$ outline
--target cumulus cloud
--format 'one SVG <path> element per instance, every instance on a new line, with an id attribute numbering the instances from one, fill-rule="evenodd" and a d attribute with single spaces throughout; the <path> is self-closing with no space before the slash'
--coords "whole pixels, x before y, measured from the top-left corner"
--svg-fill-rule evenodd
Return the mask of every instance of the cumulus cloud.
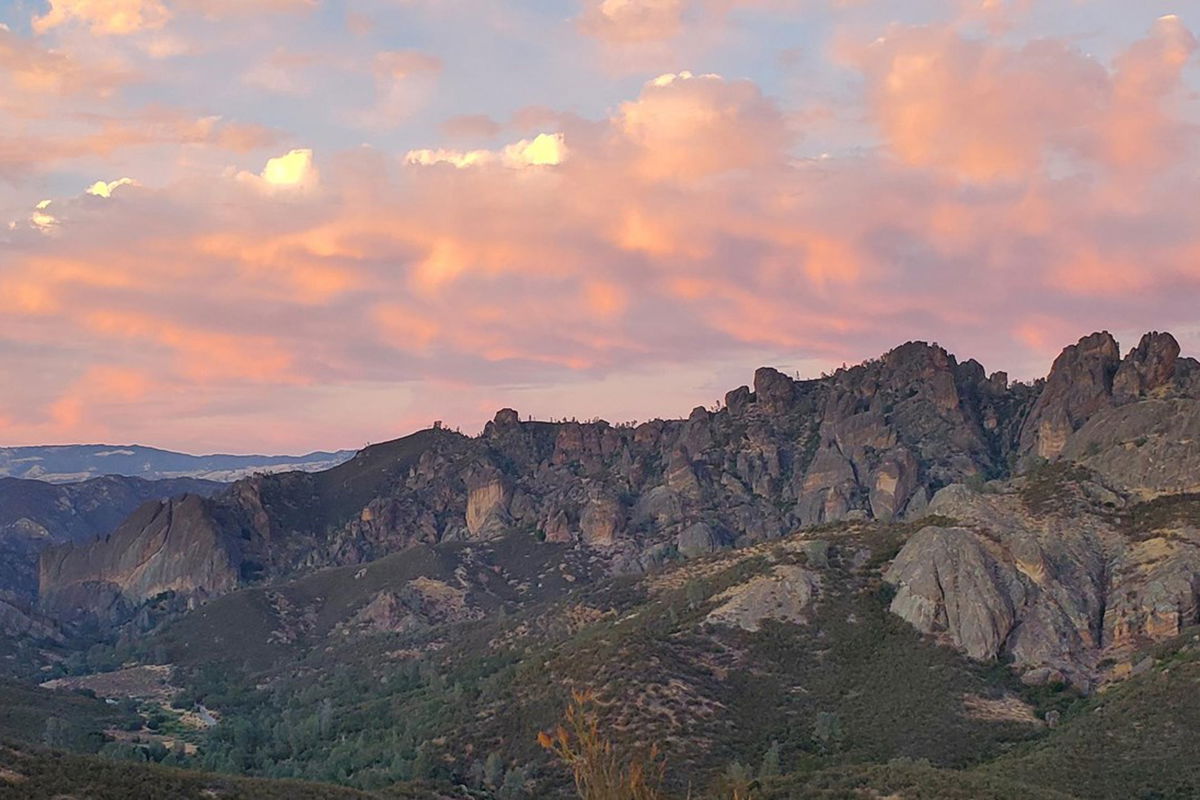
<path id="1" fill-rule="evenodd" d="M 68 52 L 46 48 L 5 28 L 0 30 L 0 90 L 0 109 L 17 114 L 24 108 L 36 107 L 41 110 L 49 99 L 65 97 L 76 98 L 80 95 L 110 96 L 119 88 L 133 81 L 138 76 L 112 58 L 82 59 Z"/>
<path id="2" fill-rule="evenodd" d="M 447 149 L 418 149 L 409 151 L 405 158 L 406 163 L 417 166 L 432 166 L 440 164 L 447 164 L 459 169 L 481 166 L 497 163 L 512 169 L 543 166 L 557 166 L 567 159 L 568 151 L 563 133 L 541 133 L 531 139 L 524 139 L 506 146 L 499 151 L 481 149 L 466 151 Z"/>
<path id="3" fill-rule="evenodd" d="M 861 62 L 867 77 L 871 108 L 891 150 L 904 161 L 919 167 L 944 167 L 970 178 L 982 180 L 1027 175 L 1057 150 L 1077 151 L 1088 128 L 1099 120 L 1108 88 L 1108 74 L 1101 64 L 1061 42 L 1043 39 L 1018 48 L 966 38 L 952 27 L 898 28 L 865 49 Z"/>
<path id="4" fill-rule="evenodd" d="M 277 141 L 278 133 L 259 125 L 234 122 L 214 116 L 196 118 L 181 110 L 162 107 L 152 107 L 141 111 L 111 116 L 98 114 L 85 115 L 72 125 L 40 130 L 32 124 L 14 135 L 0 134 L 0 177 L 15 179 L 35 169 L 44 169 L 71 160 L 108 157 L 117 152 L 137 148 L 186 145 L 208 147 L 235 152 L 246 152 L 267 146 Z"/>
<path id="5" fill-rule="evenodd" d="M 311 149 L 294 149 L 285 154 L 268 160 L 259 177 L 269 186 L 277 188 L 294 188 L 314 185 L 317 179 L 317 172 L 313 164 L 313 153 Z"/>
<path id="6" fill-rule="evenodd" d="M 870 109 L 894 155 L 917 167 L 946 169 L 970 180 L 1014 179 L 1040 173 L 1051 161 L 1065 159 L 1146 167 L 1184 146 L 1190 129 L 1173 104 L 1180 94 L 1182 69 L 1196 49 L 1196 39 L 1177 17 L 1158 19 L 1148 36 L 1132 44 L 1110 67 L 1063 41 L 1043 38 L 1017 47 L 997 40 L 969 38 L 954 26 L 896 27 L 854 56 L 866 76 Z"/>
<path id="7" fill-rule="evenodd" d="M 686 0 L 587 0 L 580 22 L 581 28 L 589 34 L 605 39 L 627 42 L 650 41 L 673 37 L 681 31 Z"/>
<path id="8" fill-rule="evenodd" d="M 224 17 L 236 14 L 297 11 L 311 9 L 316 5 L 315 0 L 49 0 L 49 10 L 33 19 L 33 30 L 43 33 L 67 24 L 76 24 L 86 27 L 92 34 L 123 36 L 162 28 L 177 12 L 189 12 L 211 17 Z"/>
<path id="9" fill-rule="evenodd" d="M 136 181 L 130 178 L 125 177 L 112 181 L 106 182 L 102 180 L 96 182 L 85 190 L 86 194 L 102 198 L 110 198 L 113 192 L 122 186 L 133 185 L 137 185 Z"/>
<path id="10" fill-rule="evenodd" d="M 647 83 L 637 99 L 621 105 L 617 123 L 622 133 L 635 148 L 634 159 L 640 172 L 650 178 L 702 177 L 728 171 L 760 168 L 781 162 L 791 137 L 778 107 L 763 95 L 755 84 L 746 80 L 729 81 L 716 74 L 696 75 L 686 71 L 659 76 Z"/>
<path id="11" fill-rule="evenodd" d="M 50 206 L 53 204 L 53 200 L 42 200 L 36 206 L 32 213 L 30 214 L 29 221 L 34 227 L 42 232 L 48 232 L 58 225 L 58 220 L 50 210 Z"/>
<path id="12" fill-rule="evenodd" d="M 50 0 L 50 6 L 46 13 L 33 19 L 33 26 L 36 31 L 43 32 L 71 22 L 76 22 L 86 26 L 95 34 L 127 35 L 142 30 L 162 27 L 170 17 L 169 11 L 160 0 Z"/>

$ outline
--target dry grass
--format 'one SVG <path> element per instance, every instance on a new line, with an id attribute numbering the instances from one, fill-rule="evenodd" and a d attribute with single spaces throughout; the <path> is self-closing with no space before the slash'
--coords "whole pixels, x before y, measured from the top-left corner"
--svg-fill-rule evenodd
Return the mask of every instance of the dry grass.
<path id="1" fill-rule="evenodd" d="M 618 752 L 611 741 L 601 732 L 600 717 L 595 697 L 590 691 L 574 691 L 563 724 L 552 733 L 541 732 L 538 737 L 539 744 L 554 754 L 571 773 L 580 800 L 666 800 L 660 789 L 665 768 L 656 744 L 643 755 L 625 756 Z"/>

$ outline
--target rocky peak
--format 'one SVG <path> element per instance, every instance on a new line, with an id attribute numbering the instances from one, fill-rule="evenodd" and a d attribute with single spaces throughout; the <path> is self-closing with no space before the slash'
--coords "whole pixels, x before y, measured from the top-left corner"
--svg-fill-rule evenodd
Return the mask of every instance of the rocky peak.
<path id="1" fill-rule="evenodd" d="M 770 411 L 778 411 L 788 408 L 795 395 L 795 381 L 772 367 L 762 367 L 755 371 L 754 382 L 754 393 L 757 401 Z"/>
<path id="2" fill-rule="evenodd" d="M 216 518 L 210 501 L 191 494 L 178 498 L 145 504 L 110 535 L 85 546 L 54 547 L 42 552 L 39 567 L 39 602 L 42 608 L 66 620 L 94 615 L 104 618 L 118 617 L 124 607 L 134 607 L 155 596 L 171 591 L 180 597 L 202 599 L 236 589 L 243 558 Z"/>
<path id="3" fill-rule="evenodd" d="M 884 363 L 894 371 L 908 374 L 950 369 L 955 362 L 955 358 L 939 345 L 913 340 L 894 348 L 883 356 Z"/>
<path id="4" fill-rule="evenodd" d="M 731 415 L 738 416 L 743 415 L 755 398 L 749 387 L 743 385 L 727 393 L 725 397 L 725 405 Z"/>
<path id="5" fill-rule="evenodd" d="M 484 437 L 491 438 L 520 428 L 520 418 L 519 414 L 516 410 L 509 408 L 502 408 L 496 412 L 493 420 L 488 422 L 484 429 Z"/>
<path id="6" fill-rule="evenodd" d="M 1061 455 L 1069 436 L 1098 411 L 1111 405 L 1113 380 L 1121 361 L 1118 344 L 1111 334 L 1105 331 L 1082 338 L 1077 344 L 1066 347 L 1055 361 L 1042 391 L 1021 431 L 1020 448 L 1022 455 L 1052 459 Z"/>
<path id="7" fill-rule="evenodd" d="M 1180 345 L 1170 333 L 1151 332 L 1144 335 L 1136 348 L 1132 350 L 1121 363 L 1113 379 L 1112 389 L 1114 403 L 1121 404 L 1131 402 L 1171 383 L 1175 376 L 1177 360 L 1180 354 Z"/>

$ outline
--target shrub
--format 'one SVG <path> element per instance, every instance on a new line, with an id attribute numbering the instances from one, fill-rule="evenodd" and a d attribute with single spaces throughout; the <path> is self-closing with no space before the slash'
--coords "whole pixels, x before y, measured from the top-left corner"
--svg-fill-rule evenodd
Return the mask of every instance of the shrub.
<path id="1" fill-rule="evenodd" d="M 594 694 L 576 690 L 565 713 L 565 725 L 560 725 L 553 734 L 543 732 L 538 735 L 538 743 L 557 757 L 571 772 L 580 800 L 664 800 L 660 788 L 665 767 L 655 744 L 645 756 L 623 756 L 602 733 Z"/>

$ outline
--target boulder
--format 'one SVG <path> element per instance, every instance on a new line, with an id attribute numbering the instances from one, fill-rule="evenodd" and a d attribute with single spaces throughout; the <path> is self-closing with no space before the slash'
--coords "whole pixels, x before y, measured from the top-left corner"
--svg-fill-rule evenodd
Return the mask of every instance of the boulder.
<path id="1" fill-rule="evenodd" d="M 754 400 L 754 398 L 749 387 L 743 385 L 729 392 L 725 396 L 725 405 L 731 415 L 738 416 L 744 414 Z"/>
<path id="2" fill-rule="evenodd" d="M 607 493 L 592 493 L 581 513 L 579 525 L 583 543 L 593 546 L 612 546 L 624 527 L 625 511 L 620 499 Z"/>
<path id="3" fill-rule="evenodd" d="M 772 367 L 761 367 L 755 372 L 754 381 L 754 394 L 759 404 L 769 412 L 776 413 L 786 410 L 791 404 L 795 397 L 795 381 Z"/>
<path id="4" fill-rule="evenodd" d="M 1024 591 L 1016 570 L 969 529 L 930 526 L 921 530 L 904 546 L 887 572 L 886 581 L 897 588 L 889 609 L 919 630 L 942 637 L 972 658 L 983 660 L 998 658 L 1017 620 L 1017 610 L 1024 603 Z"/>
<path id="5" fill-rule="evenodd" d="M 821 579 L 816 572 L 796 565 L 777 565 L 772 571 L 726 590 L 714 598 L 721 604 L 707 615 L 705 622 L 709 625 L 740 628 L 750 632 L 758 631 L 767 620 L 796 624 L 805 623 L 811 603 L 817 598 Z"/>
<path id="6" fill-rule="evenodd" d="M 684 529 L 677 537 L 677 547 L 679 554 L 686 558 L 691 558 L 716 552 L 724 546 L 724 538 L 711 526 L 703 522 L 697 522 Z"/>

